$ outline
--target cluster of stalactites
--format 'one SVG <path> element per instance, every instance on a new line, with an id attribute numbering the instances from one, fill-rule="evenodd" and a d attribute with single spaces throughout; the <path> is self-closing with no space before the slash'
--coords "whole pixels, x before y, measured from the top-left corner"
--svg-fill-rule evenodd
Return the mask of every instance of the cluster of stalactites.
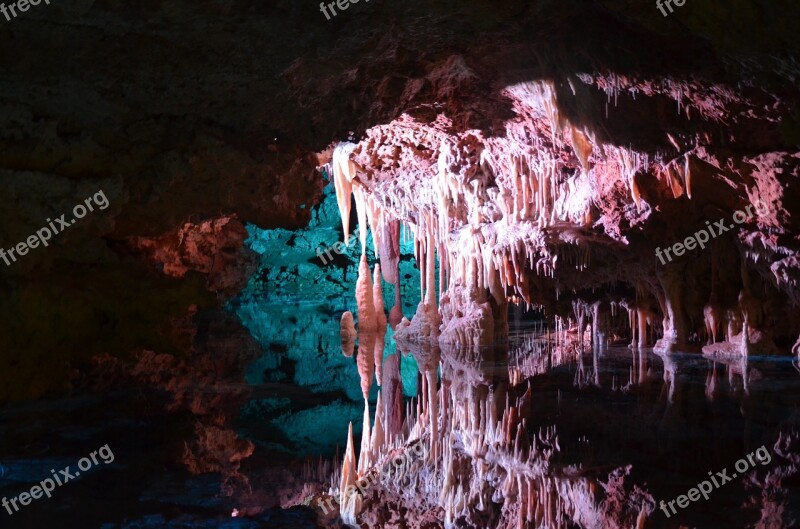
<path id="1" fill-rule="evenodd" d="M 618 302 L 611 302 L 612 314 L 616 314 L 620 307 L 627 311 L 628 315 L 627 321 L 631 336 L 631 340 L 630 347 L 633 349 L 637 348 L 642 349 L 649 345 L 655 344 L 656 329 L 657 321 L 657 315 L 649 309 L 635 305 L 635 303 L 623 300 Z"/>
<path id="2" fill-rule="evenodd" d="M 359 232 L 362 254 L 366 251 L 367 227 L 372 232 L 373 246 L 377 255 L 380 249 L 381 237 L 384 229 L 382 210 L 360 181 L 356 180 L 357 168 L 351 156 L 357 145 L 349 142 L 339 144 L 334 148 L 332 160 L 333 179 L 342 223 L 345 244 L 348 243 L 350 232 L 349 222 L 351 206 L 351 196 L 355 198 L 356 207 L 359 225 Z"/>
<path id="3" fill-rule="evenodd" d="M 334 147 L 332 169 L 345 238 L 349 237 L 350 196 L 355 198 L 363 255 L 368 227 L 371 231 L 377 258 L 386 250 L 383 243 L 391 218 L 401 219 L 401 236 L 413 238 L 414 254 L 420 269 L 421 302 L 431 306 L 457 284 L 476 294 L 473 301 L 482 302 L 480 291 L 488 292 L 498 305 L 510 299 L 533 306 L 528 273 L 553 278 L 557 266 L 567 264 L 583 270 L 590 265 L 590 249 L 578 236 L 560 237 L 564 230 L 576 232 L 592 223 L 593 190 L 592 181 L 600 170 L 626 183 L 633 203 L 640 212 L 645 207 L 636 174 L 650 170 L 649 157 L 623 147 L 599 144 L 591 131 L 571 124 L 560 112 L 553 83 L 545 81 L 519 84 L 506 90 L 518 103 L 518 110 L 550 124 L 551 144 L 535 133 L 522 140 L 520 131 L 509 125 L 508 137 L 483 139 L 473 134 L 441 139 L 435 165 L 409 188 L 409 179 L 400 179 L 367 188 L 357 174 L 359 166 L 352 160 L 358 145 L 344 142 Z M 675 194 L 692 195 L 689 156 L 665 165 L 663 171 Z M 583 169 L 578 172 L 565 171 L 564 150 L 571 148 Z M 438 284 L 435 272 L 439 262 Z M 364 305 L 367 317 L 372 312 Z M 388 270 L 387 280 L 395 272 Z"/>
<path id="4" fill-rule="evenodd" d="M 673 198 L 677 199 L 685 194 L 690 200 L 692 197 L 692 187 L 691 156 L 687 154 L 656 166 L 656 175 L 663 180 L 672 192 Z"/>

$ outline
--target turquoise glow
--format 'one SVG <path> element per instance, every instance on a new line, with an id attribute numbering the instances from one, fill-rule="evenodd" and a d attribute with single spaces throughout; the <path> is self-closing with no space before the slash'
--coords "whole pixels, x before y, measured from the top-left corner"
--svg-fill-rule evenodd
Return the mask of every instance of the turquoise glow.
<path id="1" fill-rule="evenodd" d="M 360 431 L 363 402 L 355 358 L 347 358 L 341 352 L 339 336 L 339 320 L 345 309 L 357 316 L 354 292 L 361 249 L 357 241 L 332 261 L 324 266 L 316 249 L 326 249 L 344 238 L 333 186 L 329 183 L 326 187 L 322 204 L 312 212 L 312 220 L 305 230 L 263 229 L 249 224 L 246 245 L 261 256 L 260 266 L 244 290 L 228 305 L 264 349 L 264 354 L 248 367 L 246 382 L 252 386 L 269 388 L 279 395 L 297 393 L 297 385 L 310 394 L 307 406 L 298 406 L 297 399 L 275 399 L 268 412 L 260 413 L 251 404 L 248 413 L 242 413 L 242 420 L 268 420 L 273 428 L 296 442 L 303 453 L 330 453 L 333 446 L 342 445 L 347 422 L 355 416 L 354 431 Z M 412 317 L 419 299 L 419 272 L 413 259 L 413 247 L 411 242 L 402 245 L 400 270 L 405 316 Z M 416 395 L 417 366 L 412 356 L 406 356 L 400 364 L 406 396 Z M 394 300 L 393 286 L 384 284 L 383 292 L 387 312 Z M 385 357 L 396 352 L 390 328 L 387 332 Z M 367 256 L 372 266 L 375 262 L 371 237 L 367 237 Z M 373 382 L 369 401 L 375 402 L 378 386 Z"/>

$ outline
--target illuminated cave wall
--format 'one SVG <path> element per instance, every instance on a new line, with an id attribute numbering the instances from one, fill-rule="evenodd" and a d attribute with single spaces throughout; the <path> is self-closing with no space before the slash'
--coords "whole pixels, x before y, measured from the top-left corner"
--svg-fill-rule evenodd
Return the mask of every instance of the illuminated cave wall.
<path id="1" fill-rule="evenodd" d="M 313 213 L 309 226 L 304 230 L 262 229 L 252 224 L 247 226 L 249 237 L 246 244 L 261 257 L 260 265 L 243 292 L 228 304 L 266 352 L 248 367 L 246 379 L 248 384 L 268 391 L 294 384 L 311 392 L 307 406 L 302 406 L 286 397 L 258 397 L 261 392 L 241 410 L 242 423 L 248 425 L 267 420 L 259 431 L 274 439 L 275 447 L 297 450 L 299 454 L 331 453 L 342 442 L 341 425 L 353 420 L 355 434 L 360 433 L 363 408 L 359 377 L 354 357 L 347 358 L 340 352 L 339 321 L 343 312 L 349 310 L 357 317 L 356 303 L 351 291 L 357 275 L 360 244 L 356 240 L 340 256 L 331 250 L 333 260 L 324 265 L 317 254 L 317 248 L 327 249 L 344 239 L 333 184 L 326 187 L 324 201 Z M 405 314 L 412 315 L 419 298 L 419 270 L 415 262 L 410 240 L 401 245 L 400 273 Z M 416 396 L 418 368 L 412 355 L 401 358 L 404 395 Z M 397 353 L 390 327 L 386 337 L 385 357 Z M 384 298 L 390 308 L 395 297 L 391 285 L 384 283 Z M 370 402 L 374 407 L 378 386 L 374 382 L 370 392 Z M 374 262 L 372 243 L 368 237 L 368 257 Z M 276 436 L 268 432 L 269 425 L 280 434 Z"/>

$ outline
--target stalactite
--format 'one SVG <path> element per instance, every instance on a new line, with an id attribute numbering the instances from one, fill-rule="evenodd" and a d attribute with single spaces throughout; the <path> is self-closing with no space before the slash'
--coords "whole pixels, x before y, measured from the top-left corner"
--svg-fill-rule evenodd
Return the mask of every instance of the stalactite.
<path id="1" fill-rule="evenodd" d="M 566 485 L 559 477 L 536 474 L 532 464 L 552 445 L 549 431 L 532 432 L 526 421 L 531 417 L 531 388 L 516 403 L 507 391 L 485 386 L 468 390 L 454 388 L 474 376 L 482 384 L 493 377 L 484 366 L 448 371 L 442 360 L 441 390 L 438 383 L 439 358 L 423 367 L 425 355 L 432 355 L 431 344 L 450 343 L 466 346 L 461 357 L 483 363 L 487 342 L 508 326 L 503 314 L 509 301 L 523 304 L 552 307 L 541 291 L 553 287 L 558 297 L 567 286 L 554 279 L 556 267 L 585 271 L 604 254 L 585 228 L 598 219 L 592 196 L 581 195 L 592 173 L 605 170 L 622 178 L 639 213 L 648 208 L 636 177 L 648 169 L 648 158 L 629 149 L 600 144 L 586 131 L 568 123 L 559 112 L 553 83 L 524 83 L 523 90 L 539 127 L 544 117 L 549 121 L 552 145 L 562 152 L 545 155 L 548 139 L 540 140 L 544 147 L 507 152 L 490 148 L 498 138 L 485 139 L 476 134 L 456 136 L 442 134 L 436 166 L 420 176 L 421 186 L 394 190 L 390 178 L 361 175 L 354 181 L 355 167 L 341 152 L 334 160 L 336 190 L 354 194 L 361 232 L 363 255 L 368 227 L 380 262 L 370 277 L 365 254 L 361 259 L 356 290 L 360 331 L 380 330 L 386 324 L 380 276 L 394 286 L 395 300 L 389 319 L 394 325 L 399 350 L 411 351 L 420 367 L 420 387 L 403 420 L 399 354 L 383 358 L 382 338 L 375 341 L 370 355 L 360 349 L 369 343 L 365 335 L 359 339 L 358 372 L 370 357 L 381 388 L 372 429 L 365 401 L 363 446 L 356 470 L 362 474 L 390 452 L 388 445 L 399 449 L 413 440 L 426 445 L 436 478 L 420 470 L 409 487 L 436 484 L 447 527 L 454 527 L 472 505 L 491 507 L 492 492 L 474 489 L 475 479 L 482 480 L 487 467 L 506 464 L 502 486 L 508 498 L 514 497 L 519 526 L 553 527 L 569 523 L 572 505 L 595 496 L 578 492 L 589 480 L 578 479 Z M 577 340 L 570 319 L 555 315 L 555 326 L 534 367 L 544 370 L 566 360 L 578 341 L 583 347 L 586 328 L 591 323 L 595 384 L 600 385 L 599 357 L 609 334 L 608 311 L 598 302 L 590 305 L 578 300 L 573 303 Z M 399 251 L 401 231 L 411 239 L 420 273 L 421 297 L 413 320 L 402 318 L 399 285 Z M 647 300 L 626 304 L 635 353 L 629 383 L 645 383 L 648 361 L 640 350 L 653 340 L 655 325 Z M 665 337 L 682 341 L 680 298 L 666 279 L 662 280 L 665 314 Z M 524 382 L 534 365 L 508 362 L 510 386 Z M 682 173 L 674 167 L 668 168 L 691 195 L 690 163 L 687 156 Z M 464 460 L 454 461 L 454 451 L 475 465 L 469 482 L 463 478 Z M 636 507 L 633 518 L 640 527 L 649 510 Z M 410 126 L 403 141 L 425 144 Z M 622 80 L 614 79 L 607 86 L 614 98 Z M 372 378 L 362 378 L 362 392 L 367 399 Z M 611 303 L 611 313 L 615 317 L 619 304 Z M 591 384 L 588 368 L 581 380 Z M 575 157 L 584 171 L 575 170 Z M 350 211 L 340 204 L 342 216 Z M 649 186 L 645 197 L 654 197 Z"/>
<path id="2" fill-rule="evenodd" d="M 427 235 L 426 246 L 426 255 L 427 259 L 426 266 L 426 289 L 423 293 L 426 303 L 432 305 L 436 305 L 436 293 L 435 270 L 435 246 L 433 233 L 430 230 Z"/>
<path id="3" fill-rule="evenodd" d="M 589 306 L 583 301 L 578 300 L 572 302 L 573 310 L 577 324 L 579 346 L 583 351 L 584 345 L 584 338 L 585 330 L 588 325 L 587 319 L 588 320 L 592 319 L 592 314 L 589 310 Z"/>
<path id="4" fill-rule="evenodd" d="M 648 315 L 646 311 L 642 309 L 638 309 L 638 347 L 641 349 L 645 348 L 647 344 L 647 327 Z"/>
<path id="5" fill-rule="evenodd" d="M 591 154 L 593 148 L 591 142 L 587 136 L 575 126 L 571 126 L 571 138 L 573 149 L 580 162 L 582 167 L 585 172 L 589 172 L 589 157 Z"/>
<path id="6" fill-rule="evenodd" d="M 376 264 L 374 268 L 372 289 L 373 287 L 373 303 L 378 330 L 383 329 L 385 331 L 387 325 L 387 321 L 384 304 L 382 285 L 382 280 L 380 264 Z"/>
<path id="7" fill-rule="evenodd" d="M 684 180 L 686 188 L 687 197 L 690 199 L 692 198 L 692 189 L 690 160 L 690 155 L 685 155 Z"/>
<path id="8" fill-rule="evenodd" d="M 375 345 L 377 340 L 377 336 L 375 331 L 364 332 L 359 327 L 358 344 L 358 354 L 356 360 L 361 383 L 362 394 L 367 401 L 375 372 Z"/>
<path id="9" fill-rule="evenodd" d="M 376 332 L 378 324 L 375 310 L 373 288 L 370 269 L 366 259 L 366 255 L 362 253 L 356 285 L 356 299 L 358 310 L 358 320 L 359 332 Z"/>
<path id="10" fill-rule="evenodd" d="M 403 319 L 402 308 L 402 297 L 400 288 L 399 271 L 401 222 L 394 220 L 390 220 L 384 219 L 383 226 L 383 234 L 380 241 L 381 248 L 380 255 L 380 261 L 383 278 L 386 282 L 392 284 L 394 288 L 394 303 L 389 315 L 389 321 L 393 328 Z"/>
<path id="11" fill-rule="evenodd" d="M 721 321 L 720 314 L 720 309 L 715 305 L 710 303 L 704 306 L 704 320 L 707 337 L 707 343 L 710 344 L 716 343 Z"/>
<path id="12" fill-rule="evenodd" d="M 594 347 L 605 348 L 607 345 L 606 330 L 601 321 L 601 302 L 597 301 L 592 306 L 592 342 Z"/>
<path id="13" fill-rule="evenodd" d="M 382 246 L 383 228 L 384 221 L 383 216 L 383 211 L 371 195 L 368 195 L 366 201 L 367 217 L 372 236 L 374 249 L 376 257 L 379 257 Z M 361 226 L 361 230 L 366 230 L 366 226 Z"/>
<path id="14" fill-rule="evenodd" d="M 729 309 L 726 313 L 726 342 L 732 342 L 734 337 L 742 332 L 742 317 L 739 309 Z"/>
<path id="15" fill-rule="evenodd" d="M 448 262 L 446 250 L 444 245 L 440 244 L 437 248 L 438 253 L 440 257 L 439 268 L 439 299 L 441 299 L 446 289 L 447 281 L 446 283 L 447 264 Z"/>
<path id="16" fill-rule="evenodd" d="M 349 224 L 351 205 L 352 182 L 356 175 L 356 166 L 349 157 L 357 145 L 351 143 L 340 143 L 334 148 L 332 160 L 334 185 L 336 190 L 337 202 L 340 213 L 344 235 L 345 245 L 348 241 L 350 232 Z"/>
<path id="17" fill-rule="evenodd" d="M 625 307 L 628 313 L 628 326 L 630 330 L 631 334 L 631 339 L 630 348 L 636 348 L 636 335 L 638 328 L 638 323 L 637 321 L 638 313 L 634 306 L 627 306 L 627 303 L 625 303 Z"/>
<path id="18" fill-rule="evenodd" d="M 360 183 L 357 182 L 352 185 L 352 193 L 355 200 L 357 215 L 359 226 L 358 230 L 362 253 L 362 256 L 365 255 L 368 227 L 368 208 L 367 203 L 369 199 L 363 187 Z"/>
<path id="19" fill-rule="evenodd" d="M 375 342 L 373 351 L 375 375 L 376 382 L 380 385 L 382 380 L 382 372 L 384 359 L 385 341 L 387 327 L 384 317 L 384 322 L 381 327 L 380 325 L 376 334 Z"/>

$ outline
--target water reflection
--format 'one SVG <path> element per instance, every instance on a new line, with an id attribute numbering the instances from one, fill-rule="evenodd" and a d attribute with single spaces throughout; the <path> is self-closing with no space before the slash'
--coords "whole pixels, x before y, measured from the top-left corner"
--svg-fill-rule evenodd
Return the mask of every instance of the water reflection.
<path id="1" fill-rule="evenodd" d="M 659 353 L 643 348 L 591 346 L 605 342 L 594 333 L 583 340 L 543 328 L 510 331 L 507 341 L 489 346 L 406 341 L 396 344 L 398 352 L 383 359 L 384 333 L 359 333 L 356 364 L 366 402 L 372 383 L 380 385 L 374 424 L 380 424 L 385 441 L 376 443 L 374 434 L 362 443 L 356 478 L 387 456 L 414 441 L 427 445 L 426 464 L 418 467 L 403 493 L 413 509 L 443 508 L 446 526 L 458 526 L 458 521 L 488 515 L 491 528 L 505 520 L 519 526 L 560 527 L 568 520 L 598 520 L 606 526 L 640 526 L 650 519 L 655 526 L 674 527 L 682 525 L 738 527 L 743 510 L 758 518 L 759 502 L 745 502 L 746 491 L 763 486 L 756 472 L 732 485 L 730 492 L 690 508 L 667 522 L 656 510 L 656 498 L 673 498 L 691 488 L 709 471 L 724 467 L 758 444 L 773 445 L 781 436 L 793 438 L 795 401 L 800 392 L 800 379 L 787 358 L 708 358 L 696 354 Z M 418 394 L 404 401 L 399 354 L 413 356 L 418 367 Z M 376 492 L 359 499 L 358 512 L 349 512 L 350 520 L 382 503 L 381 494 Z M 791 509 L 798 499 L 783 490 L 779 508 Z M 370 408 L 365 405 L 364 432 L 370 432 Z M 620 502 L 617 509 L 607 509 L 611 496 Z"/>

